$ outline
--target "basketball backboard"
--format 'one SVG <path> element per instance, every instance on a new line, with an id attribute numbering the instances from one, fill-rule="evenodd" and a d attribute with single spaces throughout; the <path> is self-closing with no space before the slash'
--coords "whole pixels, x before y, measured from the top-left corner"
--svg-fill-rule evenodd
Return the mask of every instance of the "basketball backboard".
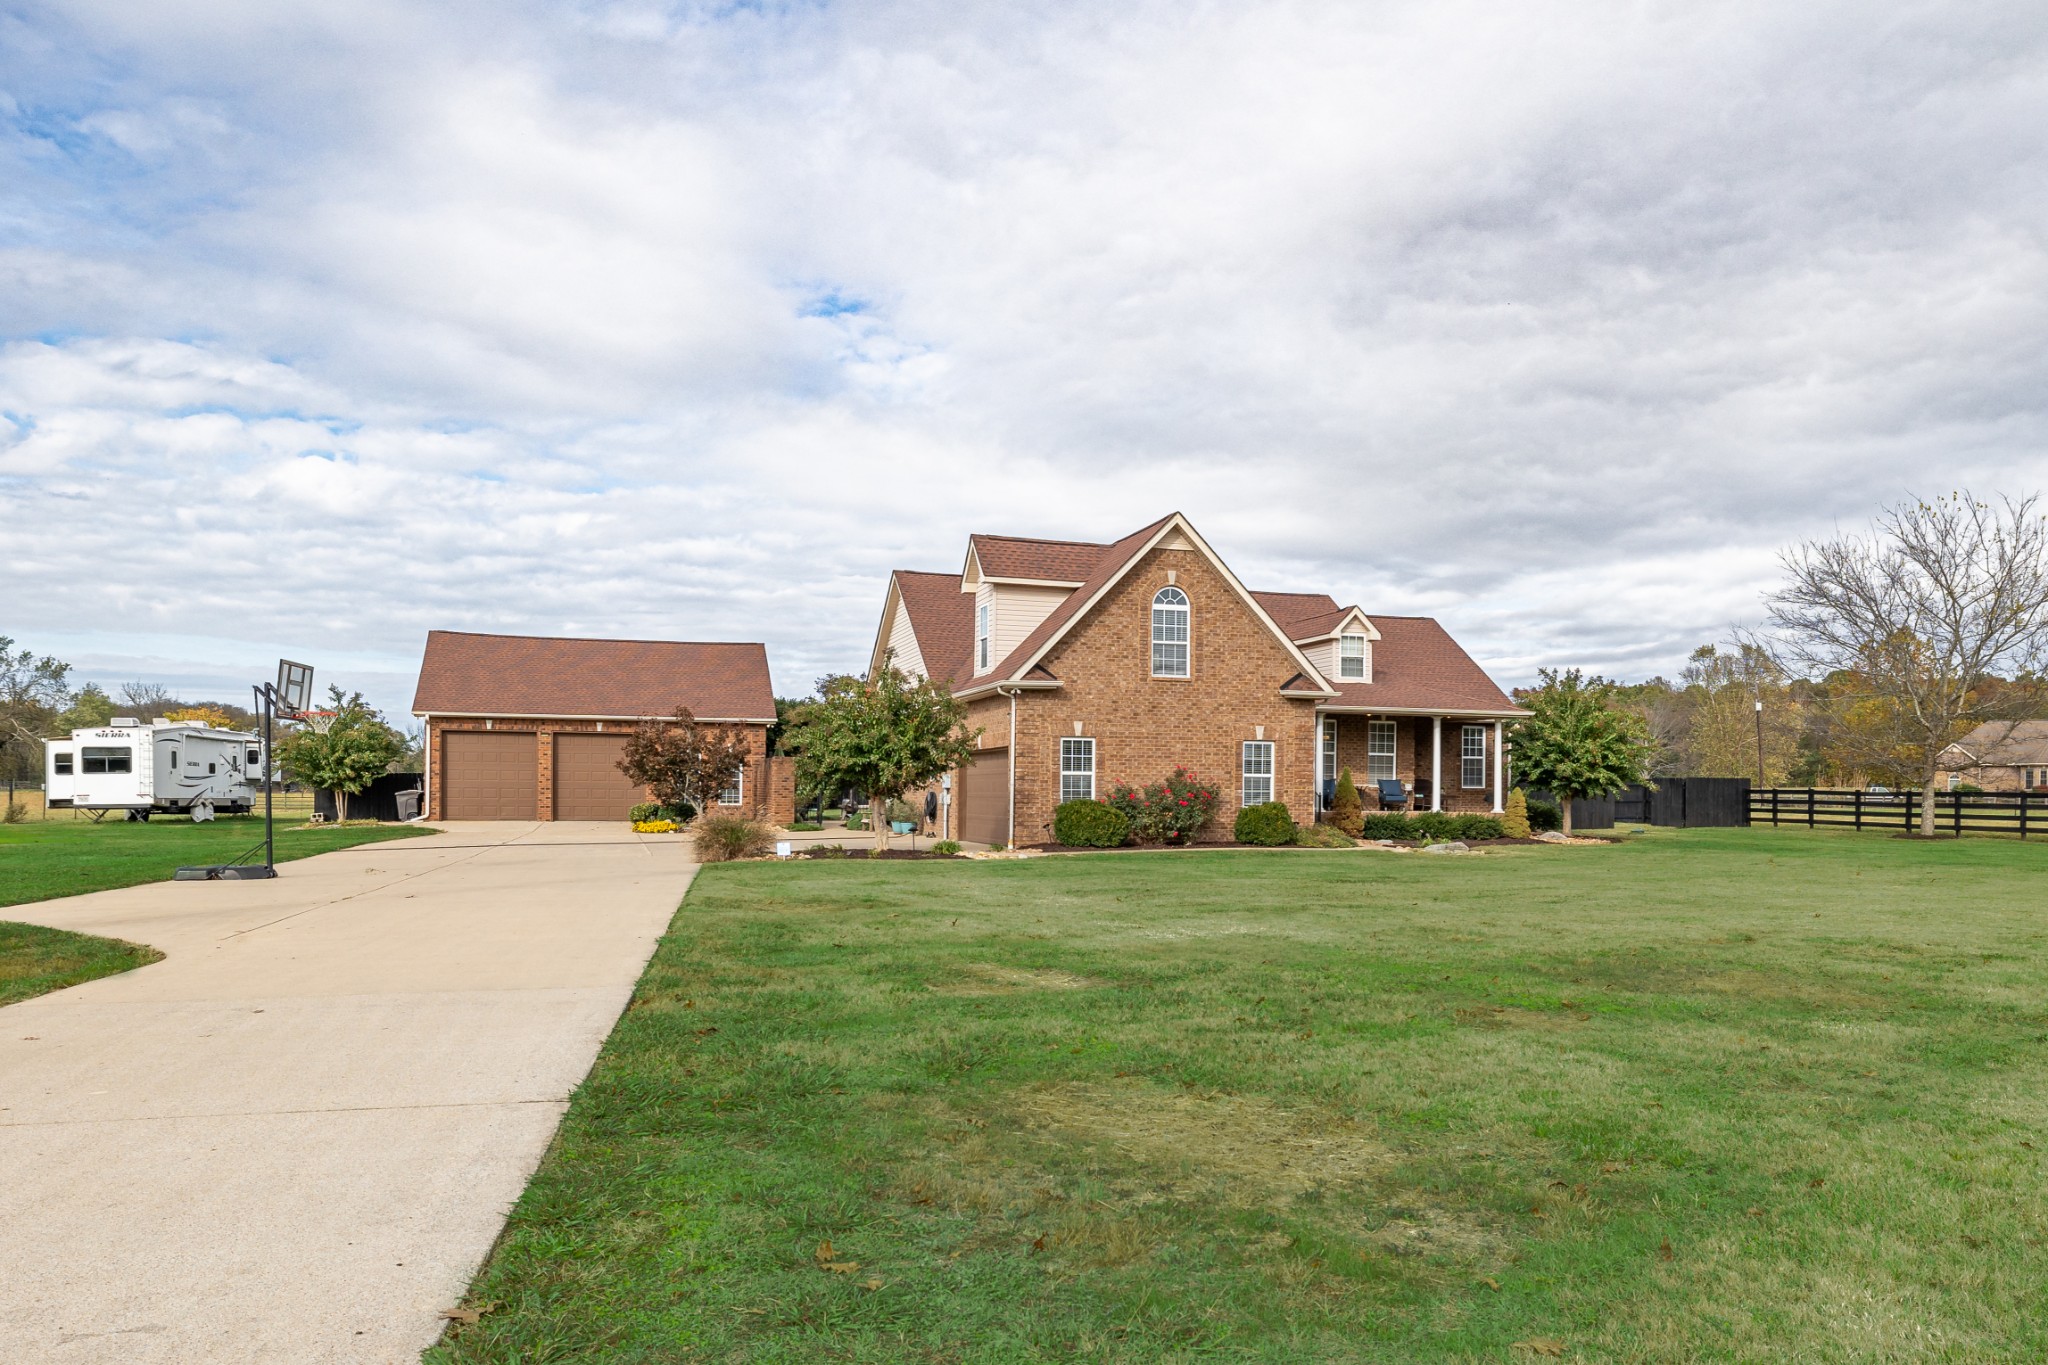
<path id="1" fill-rule="evenodd" d="M 312 666 L 280 659 L 276 684 L 277 706 L 282 712 L 295 713 L 306 711 L 310 702 L 314 670 Z"/>

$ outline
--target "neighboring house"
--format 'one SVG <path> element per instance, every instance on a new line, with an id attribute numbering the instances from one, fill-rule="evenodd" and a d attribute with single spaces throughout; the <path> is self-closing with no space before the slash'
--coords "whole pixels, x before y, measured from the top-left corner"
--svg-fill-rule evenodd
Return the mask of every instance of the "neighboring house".
<path id="1" fill-rule="evenodd" d="M 959 573 L 897 571 L 891 578 L 870 663 L 870 676 L 891 661 L 908 674 L 947 681 L 981 733 L 979 759 L 954 777 L 950 834 L 976 842 L 1049 842 L 1054 808 L 1063 799 L 1104 795 L 1115 781 L 1150 784 L 1183 764 L 1221 789 L 1218 817 L 1204 837 L 1227 840 L 1240 805 L 1278 799 L 1306 823 L 1341 770 L 1349 767 L 1369 809 L 1376 804 L 1375 779 L 1400 780 L 1421 809 L 1500 811 L 1504 770 L 1502 722 L 1524 715 L 1432 618 L 1369 615 L 1323 594 L 1251 592 L 1178 512 L 1110 545 L 974 534 Z"/>
<path id="2" fill-rule="evenodd" d="M 1966 781 L 1989 791 L 2048 791 L 2048 720 L 1985 722 L 1942 752 L 1939 766 L 1950 773 L 1950 786 Z"/>
<path id="3" fill-rule="evenodd" d="M 767 735 L 777 716 L 765 650 L 762 644 L 552 638 L 431 631 L 412 712 L 426 721 L 426 810 L 430 819 L 619 820 L 648 795 L 617 768 L 626 737 L 640 721 L 669 717 L 686 705 L 700 722 L 737 730 L 749 748 L 746 766 L 721 803 L 787 824 L 793 817 L 793 770 L 787 759 L 769 759 Z"/>

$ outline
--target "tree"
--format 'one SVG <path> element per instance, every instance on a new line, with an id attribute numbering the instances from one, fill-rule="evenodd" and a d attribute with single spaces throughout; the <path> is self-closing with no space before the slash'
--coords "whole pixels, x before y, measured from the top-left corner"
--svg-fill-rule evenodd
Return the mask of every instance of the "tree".
<path id="1" fill-rule="evenodd" d="M 0 635 L 0 769 L 0 778 L 24 777 L 41 771 L 41 740 L 53 735 L 58 714 L 69 702 L 68 673 L 71 666 L 50 656 L 36 656 L 30 649 L 15 650 L 13 639 Z"/>
<path id="2" fill-rule="evenodd" d="M 1346 835 L 1356 838 L 1361 835 L 1363 827 L 1363 813 L 1362 802 L 1350 769 L 1346 766 L 1341 771 L 1336 783 L 1330 807 L 1330 822 Z"/>
<path id="3" fill-rule="evenodd" d="M 1988 721 L 2014 721 L 2033 707 L 2032 688 L 2000 686 L 2000 676 L 2038 675 L 2048 660 L 2048 521 L 2038 512 L 2039 496 L 2002 497 L 1995 508 L 1964 491 L 1929 503 L 1916 501 L 1884 509 L 1870 534 L 1806 543 L 1781 556 L 1788 582 L 1766 598 L 1773 651 L 1793 671 L 1828 679 L 1830 700 L 1844 720 L 1829 735 L 1847 762 L 1908 772 L 1922 791 L 1920 833 L 1931 838 L 1941 752 L 1966 731 Z"/>
<path id="4" fill-rule="evenodd" d="M 899 669 L 889 666 L 873 682 L 845 676 L 820 679 L 818 700 L 804 706 L 790 719 L 783 743 L 794 754 L 799 784 L 808 793 L 851 788 L 867 794 L 871 820 L 880 848 L 888 845 L 887 803 L 973 762 L 978 734 L 965 729 L 965 709 L 945 684 L 924 677 L 912 684 Z"/>
<path id="5" fill-rule="evenodd" d="M 194 705 L 177 707 L 167 711 L 162 719 L 178 722 L 202 724 L 219 729 L 238 729 L 237 720 L 219 705 L 202 703 Z"/>
<path id="6" fill-rule="evenodd" d="M 328 706 L 334 717 L 323 731 L 307 727 L 295 729 L 277 744 L 277 760 L 299 779 L 316 788 L 338 793 L 338 816 L 348 819 L 348 798 L 367 789 L 380 776 L 388 772 L 404 753 L 404 741 L 358 693 L 345 695 L 339 687 L 330 687 Z"/>
<path id="7" fill-rule="evenodd" d="M 670 720 L 643 722 L 627 741 L 617 767 L 633 781 L 651 790 L 659 803 L 676 811 L 687 805 L 701 812 L 709 807 L 742 771 L 748 753 L 743 737 L 736 731 L 702 726 L 687 707 L 679 706 Z"/>
<path id="8" fill-rule="evenodd" d="M 111 721 L 116 709 L 113 699 L 96 683 L 87 682 L 74 693 L 67 708 L 57 717 L 55 728 L 56 736 L 68 736 L 73 730 L 104 727 Z"/>
<path id="9" fill-rule="evenodd" d="M 1571 803 L 1576 798 L 1609 795 L 1644 779 L 1655 750 L 1642 717 L 1611 705 L 1612 684 L 1597 676 L 1587 679 L 1576 669 L 1562 673 L 1541 670 L 1541 687 L 1518 695 L 1533 714 L 1514 723 L 1511 733 L 1512 756 L 1517 783 L 1547 789 L 1560 799 L 1565 834 L 1571 833 Z"/>
<path id="10" fill-rule="evenodd" d="M 1803 705 L 1789 686 L 1783 669 L 1766 650 L 1752 642 L 1739 642 L 1727 651 L 1708 644 L 1694 650 L 1682 675 L 1687 714 L 1683 773 L 1701 776 L 1756 777 L 1763 786 L 1784 785 L 1802 757 L 1801 740 L 1804 733 Z M 1757 746 L 1761 714 L 1762 753 Z"/>
<path id="11" fill-rule="evenodd" d="M 121 685 L 122 714 L 146 721 L 161 717 L 168 711 L 181 705 L 164 684 L 142 681 L 130 681 Z"/>

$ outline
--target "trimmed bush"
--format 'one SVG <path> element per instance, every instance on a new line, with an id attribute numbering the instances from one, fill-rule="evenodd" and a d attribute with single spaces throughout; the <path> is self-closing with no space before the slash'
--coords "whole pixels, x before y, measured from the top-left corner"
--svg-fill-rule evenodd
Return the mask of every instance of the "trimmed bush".
<path id="1" fill-rule="evenodd" d="M 1421 839 L 1446 840 L 1458 837 L 1458 818 L 1445 812 L 1424 811 L 1411 816 L 1408 821 L 1409 837 Z"/>
<path id="2" fill-rule="evenodd" d="M 704 817 L 696 823 L 693 833 L 695 851 L 700 861 L 708 863 L 763 856 L 772 851 L 775 842 L 772 829 L 766 824 L 739 814 L 717 812 Z"/>
<path id="3" fill-rule="evenodd" d="M 1511 791 L 1505 803 L 1505 812 L 1502 819 L 1504 837 L 1515 839 L 1528 839 L 1532 833 L 1526 794 L 1518 788 Z"/>
<path id="4" fill-rule="evenodd" d="M 1456 837 L 1465 840 L 1490 840 L 1504 838 L 1503 822 L 1500 818 L 1484 814 L 1467 814 L 1457 817 Z"/>
<path id="5" fill-rule="evenodd" d="M 1319 848 L 1348 848 L 1354 846 L 1354 839 L 1330 822 L 1297 826 L 1295 834 L 1295 843 L 1300 846 Z"/>
<path id="6" fill-rule="evenodd" d="M 666 818 L 662 805 L 654 802 L 642 802 L 630 807 L 629 820 L 636 825 Z"/>
<path id="7" fill-rule="evenodd" d="M 931 852 L 938 856 L 958 856 L 961 852 L 961 847 L 958 842 L 951 840 L 942 840 L 932 846 Z"/>
<path id="8" fill-rule="evenodd" d="M 1403 814 L 1392 812 L 1375 812 L 1364 817 L 1362 824 L 1362 836 L 1369 839 L 1407 839 L 1413 837 L 1409 830 L 1407 818 Z"/>
<path id="9" fill-rule="evenodd" d="M 1362 834 L 1364 815 L 1362 803 L 1350 770 L 1346 767 L 1341 772 L 1336 784 L 1329 816 L 1329 823 L 1345 834 L 1355 838 Z"/>
<path id="10" fill-rule="evenodd" d="M 1532 831 L 1539 832 L 1559 831 L 1562 826 L 1562 817 L 1559 809 L 1556 805 L 1533 799 L 1527 801 L 1527 816 Z"/>
<path id="11" fill-rule="evenodd" d="M 1295 839 L 1295 827 L 1291 814 L 1285 804 L 1278 802 L 1267 802 L 1240 808 L 1235 823 L 1235 837 L 1240 842 L 1266 846 L 1281 846 L 1293 843 Z"/>
<path id="12" fill-rule="evenodd" d="M 1123 813 L 1100 801 L 1085 799 L 1065 802 L 1056 807 L 1054 818 L 1054 834 L 1056 842 L 1067 846 L 1104 848 L 1121 846 L 1130 834 L 1130 823 Z"/>

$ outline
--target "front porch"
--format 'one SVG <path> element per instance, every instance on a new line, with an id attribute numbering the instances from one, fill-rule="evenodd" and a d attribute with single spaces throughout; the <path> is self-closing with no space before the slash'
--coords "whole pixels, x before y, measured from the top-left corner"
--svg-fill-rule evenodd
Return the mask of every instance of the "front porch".
<path id="1" fill-rule="evenodd" d="M 1348 768 L 1366 810 L 1399 809 L 1461 813 L 1501 813 L 1506 796 L 1505 717 L 1455 713 L 1436 715 L 1319 710 L 1316 782 L 1319 814 L 1328 808 L 1339 775 Z M 1404 807 L 1391 807 L 1382 801 L 1379 784 L 1383 780 L 1399 781 L 1408 800 Z"/>

